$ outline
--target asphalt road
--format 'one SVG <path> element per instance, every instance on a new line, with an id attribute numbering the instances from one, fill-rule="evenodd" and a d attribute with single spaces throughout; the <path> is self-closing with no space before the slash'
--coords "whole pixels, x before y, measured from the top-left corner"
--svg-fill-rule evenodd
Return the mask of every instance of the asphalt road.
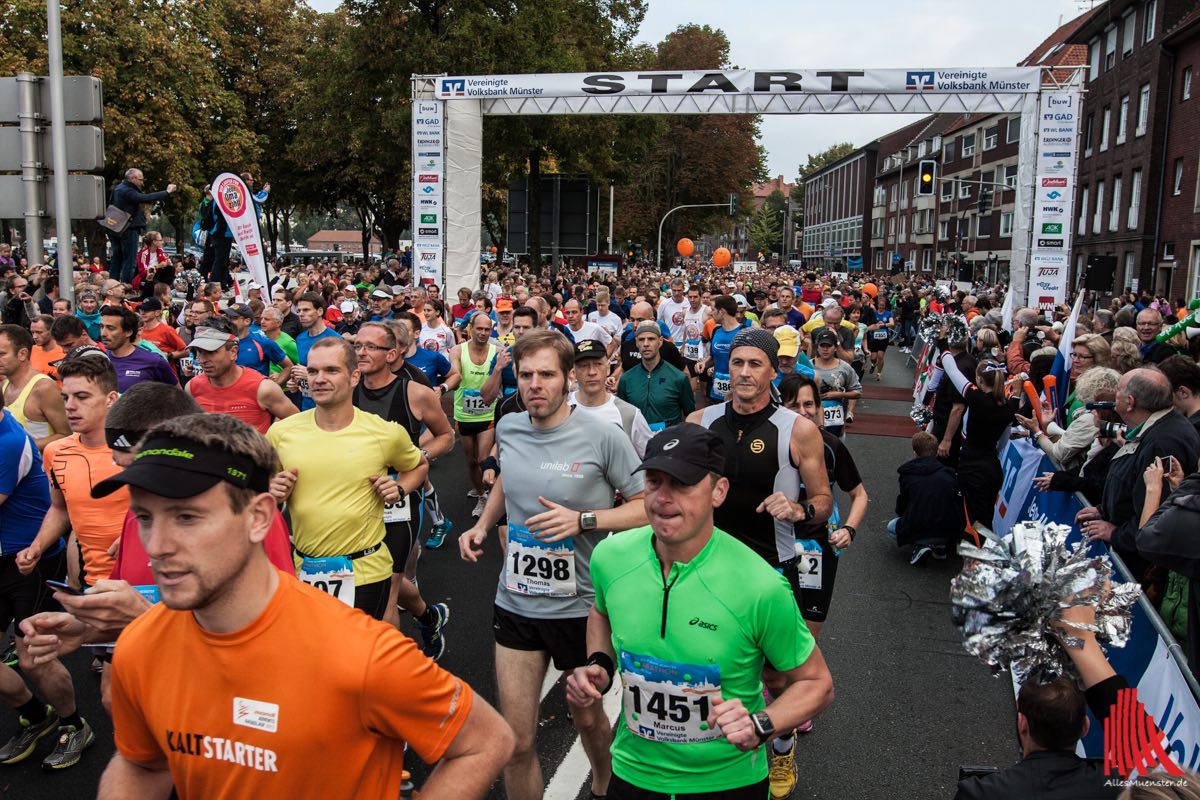
<path id="1" fill-rule="evenodd" d="M 1007 676 L 996 678 L 962 650 L 960 636 L 949 620 L 948 583 L 960 566 L 957 557 L 914 569 L 886 535 L 885 524 L 892 515 L 896 493 L 895 468 L 910 456 L 907 440 L 898 437 L 852 435 L 848 441 L 871 497 L 870 510 L 854 544 L 842 557 L 833 607 L 820 643 L 834 678 L 836 701 L 798 745 L 799 780 L 794 798 L 901 797 L 916 800 L 953 797 L 959 764 L 1008 765 L 1018 757 L 1011 689 Z M 485 559 L 476 566 L 460 562 L 453 537 L 441 550 L 426 552 L 421 564 L 421 587 L 429 601 L 446 601 L 452 608 L 447 650 L 440 663 L 469 681 L 487 699 L 495 701 L 490 614 L 501 557 L 492 538 Z M 78 653 L 67 660 L 76 681 L 79 706 L 96 731 L 97 741 L 80 764 L 59 774 L 42 773 L 38 764 L 51 745 L 23 764 L 0 768 L 0 798 L 93 798 L 102 771 L 113 750 L 111 724 L 98 703 L 98 678 L 89 671 L 88 658 Z M 544 699 L 538 745 L 545 777 L 554 786 L 546 798 L 587 798 L 584 769 L 571 752 L 575 741 L 559 680 Z M 456 450 L 433 467 L 434 482 L 458 532 L 471 523 L 461 451 Z M 911 386 L 911 371 L 892 350 L 883 386 Z M 908 415 L 904 402 L 863 400 L 858 413 Z M 16 729 L 15 714 L 1 713 L 0 736 L 6 739 Z M 418 784 L 429 768 L 417 763 L 410 765 Z M 490 796 L 505 797 L 499 785 Z"/>

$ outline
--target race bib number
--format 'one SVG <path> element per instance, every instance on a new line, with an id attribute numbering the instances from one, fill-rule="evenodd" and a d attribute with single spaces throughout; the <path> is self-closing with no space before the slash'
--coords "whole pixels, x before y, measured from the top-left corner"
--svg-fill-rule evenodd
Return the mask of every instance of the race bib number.
<path id="1" fill-rule="evenodd" d="M 324 558 L 303 558 L 298 577 L 306 583 L 354 608 L 355 590 L 353 565 L 352 560 L 344 556 Z"/>
<path id="2" fill-rule="evenodd" d="M 179 358 L 179 365 L 182 372 L 185 376 L 193 376 L 197 374 L 197 366 L 194 358 L 190 356 Z"/>
<path id="3" fill-rule="evenodd" d="M 838 401 L 822 401 L 823 423 L 826 428 L 840 428 L 844 426 L 845 416 L 844 406 Z"/>
<path id="4" fill-rule="evenodd" d="M 302 396 L 306 398 L 312 398 L 308 380 L 307 378 L 302 378 L 297 380 L 297 386 Z"/>
<path id="5" fill-rule="evenodd" d="M 819 541 L 808 539 L 804 540 L 796 539 L 795 544 L 795 553 L 797 558 L 798 580 L 799 587 L 803 589 L 820 590 L 822 586 L 823 553 Z"/>
<path id="6" fill-rule="evenodd" d="M 720 670 L 717 664 L 704 665 L 677 663 L 621 650 L 619 665 L 623 690 L 623 714 L 627 728 L 637 736 L 662 743 L 683 744 L 701 743 L 718 738 L 721 733 L 710 723 L 712 699 L 720 690 Z"/>
<path id="7" fill-rule="evenodd" d="M 383 511 L 383 519 L 384 523 L 392 523 L 409 522 L 411 519 L 411 505 L 409 502 L 409 494 L 403 492 L 400 499 L 397 503 L 385 503 Z"/>
<path id="8" fill-rule="evenodd" d="M 161 601 L 161 596 L 160 591 L 157 585 L 152 584 L 148 585 L 139 585 L 131 587 L 144 597 L 150 603 L 155 604 Z"/>
<path id="9" fill-rule="evenodd" d="M 575 570 L 574 541 L 569 538 L 558 542 L 548 543 L 538 539 L 526 528 L 510 522 L 508 528 L 508 541 L 506 553 L 505 585 L 508 590 L 530 596 L 563 597 L 573 597 L 577 594 Z"/>
<path id="10" fill-rule="evenodd" d="M 649 427 L 651 431 L 656 433 L 666 429 L 667 426 L 665 420 L 664 422 L 648 423 Z"/>
<path id="11" fill-rule="evenodd" d="M 699 340 L 689 340 L 684 342 L 684 348 L 683 355 L 685 359 L 692 361 L 699 361 L 702 356 L 702 342 Z"/>
<path id="12" fill-rule="evenodd" d="M 713 394 L 720 399 L 724 399 L 731 389 L 731 376 L 727 373 L 718 373 L 714 372 L 712 386 Z"/>
<path id="13" fill-rule="evenodd" d="M 872 338 L 877 341 L 882 341 L 888 339 L 888 332 L 885 328 L 880 328 L 872 332 Z"/>
<path id="14" fill-rule="evenodd" d="M 486 415 L 490 410 L 490 405 L 483 401 L 480 391 L 476 389 L 464 389 L 463 392 L 461 406 L 464 414 L 472 416 L 479 416 Z"/>

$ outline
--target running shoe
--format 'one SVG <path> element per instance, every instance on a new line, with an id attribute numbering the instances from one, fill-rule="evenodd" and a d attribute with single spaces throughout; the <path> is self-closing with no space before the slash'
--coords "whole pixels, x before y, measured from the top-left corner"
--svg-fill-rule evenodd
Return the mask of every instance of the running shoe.
<path id="1" fill-rule="evenodd" d="M 476 504 L 471 514 L 472 518 L 477 518 L 481 516 L 486 505 L 487 499 L 487 493 L 478 496 Z"/>
<path id="2" fill-rule="evenodd" d="M 431 533 L 423 545 L 428 549 L 437 549 L 441 547 L 447 536 L 453 529 L 452 523 L 448 517 L 444 517 L 441 523 L 432 526 Z"/>
<path id="3" fill-rule="evenodd" d="M 810 719 L 797 726 L 796 731 L 799 734 L 806 734 L 812 732 L 814 725 L 813 720 Z"/>
<path id="4" fill-rule="evenodd" d="M 796 784 L 795 757 L 796 744 L 793 737 L 792 745 L 788 752 L 784 754 L 778 753 L 770 746 L 770 760 L 769 773 L 770 795 L 773 800 L 783 800 L 791 796 Z"/>
<path id="5" fill-rule="evenodd" d="M 38 741 L 49 734 L 57 728 L 59 718 L 57 712 L 47 704 L 46 709 L 47 717 L 41 722 L 33 725 L 25 717 L 19 717 L 20 730 L 0 750 L 0 764 L 15 764 L 27 758 L 34 750 Z"/>
<path id="6" fill-rule="evenodd" d="M 95 737 L 89 724 L 84 719 L 82 727 L 68 726 L 59 726 L 59 737 L 54 749 L 42 762 L 42 769 L 47 770 L 59 770 L 69 768 L 80 761 L 83 750 L 95 743 Z"/>
<path id="7" fill-rule="evenodd" d="M 947 557 L 947 547 L 944 545 L 937 545 L 932 548 L 932 555 L 935 560 L 945 560 Z"/>
<path id="8" fill-rule="evenodd" d="M 0 656 L 0 661 L 5 666 L 12 668 L 16 668 L 18 664 L 18 656 L 16 650 L 15 641 L 9 644 L 8 649 L 4 651 L 3 656 Z"/>
<path id="9" fill-rule="evenodd" d="M 476 498 L 480 497 L 480 493 L 472 488 L 467 492 L 467 496 L 471 498 Z"/>
<path id="10" fill-rule="evenodd" d="M 910 565 L 915 566 L 921 565 L 925 558 L 933 554 L 933 548 L 926 546 L 917 546 L 914 550 L 910 560 Z"/>
<path id="11" fill-rule="evenodd" d="M 450 611 L 447 605 L 443 603 L 437 603 L 430 606 L 435 615 L 436 619 L 432 625 L 427 625 L 417 622 L 422 642 L 422 652 L 436 662 L 445 651 L 446 643 L 442 632 L 450 619 Z"/>

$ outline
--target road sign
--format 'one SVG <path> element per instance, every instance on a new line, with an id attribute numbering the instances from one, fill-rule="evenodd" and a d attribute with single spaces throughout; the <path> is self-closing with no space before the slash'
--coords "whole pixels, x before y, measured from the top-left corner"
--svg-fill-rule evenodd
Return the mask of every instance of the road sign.
<path id="1" fill-rule="evenodd" d="M 89 175 L 69 175 L 69 191 L 70 213 L 72 219 L 100 219 L 107 206 L 103 176 Z M 11 219 L 22 218 L 24 212 L 22 175 L 0 175 L 0 219 Z M 54 194 L 52 181 L 42 181 L 43 201 L 42 209 L 54 209 Z"/>
<path id="2" fill-rule="evenodd" d="M 102 82 L 97 78 L 86 76 L 64 76 L 63 84 L 65 123 L 84 123 L 101 122 L 103 118 Z M 19 84 L 15 77 L 0 77 L 0 123 L 19 123 Z M 42 120 L 49 120 L 51 107 L 49 79 L 43 76 L 38 78 L 39 104 Z"/>
<path id="3" fill-rule="evenodd" d="M 72 171 L 100 172 L 105 167 L 103 133 L 101 128 L 90 125 L 66 126 L 67 169 Z M 0 172 L 9 171 L 16 172 L 21 170 L 22 151 L 20 130 L 16 126 L 0 127 Z M 45 132 L 38 137 L 40 162 L 43 169 L 51 169 L 51 138 Z"/>

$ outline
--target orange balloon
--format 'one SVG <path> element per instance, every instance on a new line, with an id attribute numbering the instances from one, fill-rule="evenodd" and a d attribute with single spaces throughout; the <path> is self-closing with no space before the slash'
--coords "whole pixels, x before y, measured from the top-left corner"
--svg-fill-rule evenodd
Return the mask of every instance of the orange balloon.
<path id="1" fill-rule="evenodd" d="M 861 291 L 865 294 L 869 294 L 872 298 L 876 298 L 878 293 L 878 287 L 873 283 L 867 283 L 862 286 Z"/>
<path id="2" fill-rule="evenodd" d="M 686 258 L 691 256 L 695 251 L 695 246 L 692 240 L 688 238 L 681 238 L 677 244 L 677 251 L 680 256 Z"/>
<path id="3" fill-rule="evenodd" d="M 495 254 L 499 251 L 498 250 L 497 246 L 492 245 L 490 249 L 491 253 Z"/>
<path id="4" fill-rule="evenodd" d="M 725 267 L 729 265 L 731 260 L 731 253 L 727 248 L 721 247 L 716 249 L 713 253 L 712 260 L 715 267 Z"/>

